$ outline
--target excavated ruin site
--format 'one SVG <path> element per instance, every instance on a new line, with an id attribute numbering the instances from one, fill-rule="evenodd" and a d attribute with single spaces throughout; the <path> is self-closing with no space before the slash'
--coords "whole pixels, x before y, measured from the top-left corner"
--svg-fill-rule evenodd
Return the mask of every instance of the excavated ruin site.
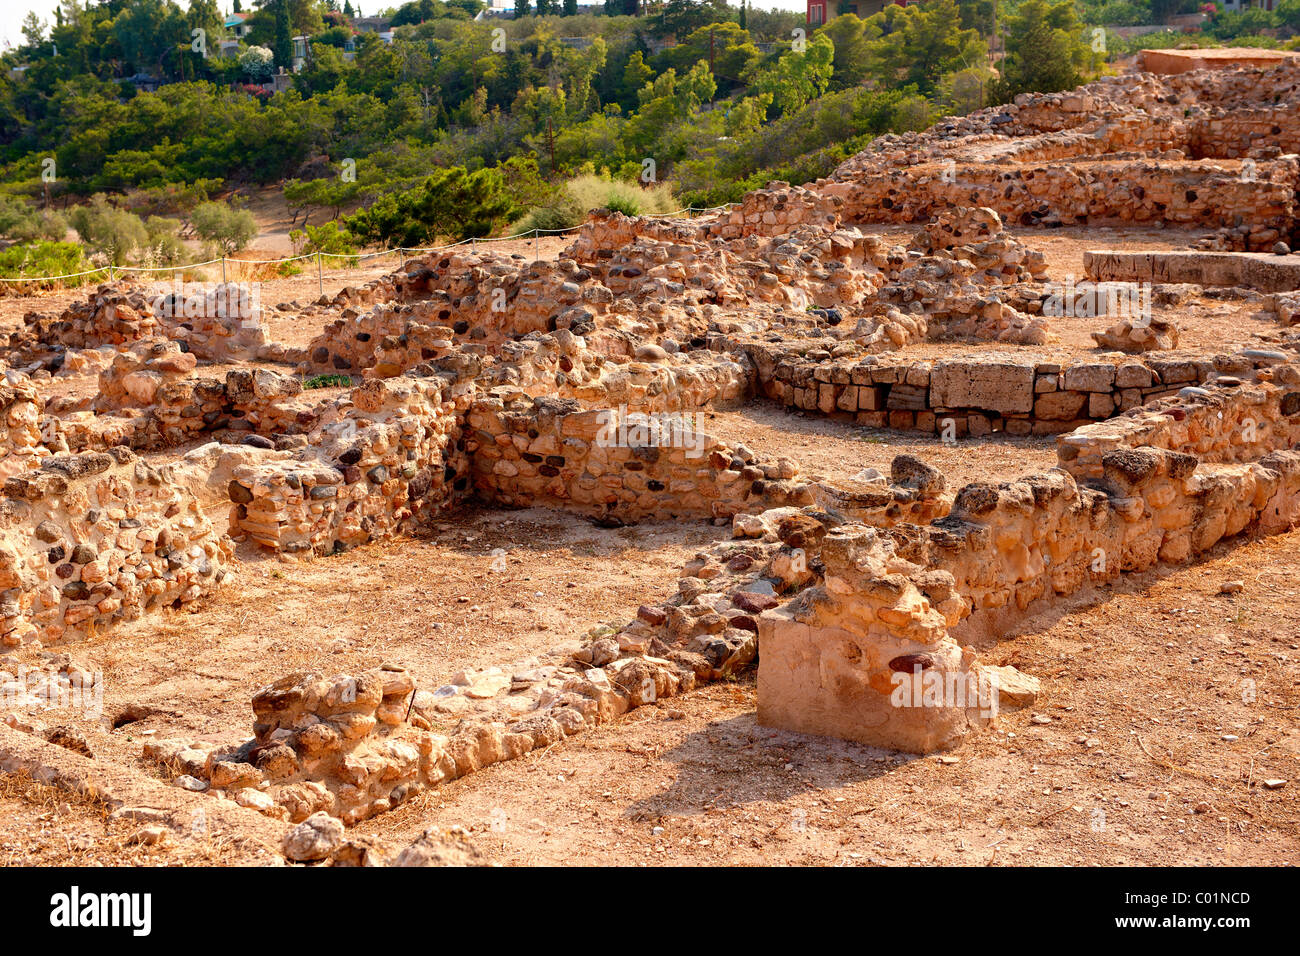
<path id="1" fill-rule="evenodd" d="M 393 865 L 444 863 L 1294 863 L 1300 637 L 1292 572 L 1300 545 L 1300 255 L 1300 64 L 1274 68 L 1115 77 L 878 140 L 827 179 L 798 187 L 775 182 L 716 215 L 676 220 L 596 212 L 574 235 L 545 246 L 464 244 L 362 279 L 290 303 L 279 282 L 158 289 L 127 281 L 75 293 L 8 298 L 0 511 L 0 861 Z"/>

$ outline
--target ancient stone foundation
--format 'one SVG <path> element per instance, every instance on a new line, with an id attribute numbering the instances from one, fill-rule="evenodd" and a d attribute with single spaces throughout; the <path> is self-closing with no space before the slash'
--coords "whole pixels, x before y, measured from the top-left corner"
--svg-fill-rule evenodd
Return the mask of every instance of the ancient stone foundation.
<path id="1" fill-rule="evenodd" d="M 171 467 L 154 468 L 120 446 L 109 451 L 50 457 L 40 468 L 6 480 L 0 500 L 0 588 L 4 596 L 0 640 L 9 647 L 36 640 L 46 645 L 74 639 L 151 609 L 188 604 L 213 593 L 225 576 L 232 551 L 230 542 L 204 515 L 194 494 L 179 482 Z"/>

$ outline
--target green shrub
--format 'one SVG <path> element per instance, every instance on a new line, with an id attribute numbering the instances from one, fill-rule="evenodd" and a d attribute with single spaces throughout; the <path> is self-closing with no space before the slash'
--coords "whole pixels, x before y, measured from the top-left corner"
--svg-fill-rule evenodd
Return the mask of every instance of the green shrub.
<path id="1" fill-rule="evenodd" d="M 415 188 L 382 195 L 369 205 L 341 221 L 347 231 L 362 243 L 407 248 L 429 245 L 444 239 L 461 240 L 489 236 L 516 208 L 506 193 L 502 173 L 495 169 L 481 169 L 471 172 L 459 165 L 435 171 Z"/>
<path id="2" fill-rule="evenodd" d="M 346 387 L 352 384 L 351 376 L 341 374 L 323 374 L 305 380 L 302 384 L 304 389 L 310 390 L 333 387 Z"/>
<path id="3" fill-rule="evenodd" d="M 591 174 L 584 174 L 568 181 L 554 201 L 546 205 L 536 207 L 512 226 L 511 234 L 536 230 L 562 230 L 576 227 L 593 209 L 606 208 L 631 216 L 640 215 L 657 215 L 674 212 L 679 208 L 668 183 L 644 188 L 634 182 Z"/>
<path id="4" fill-rule="evenodd" d="M 313 254 L 318 252 L 333 256 L 345 256 L 350 267 L 358 264 L 354 254 L 358 251 L 357 240 L 347 229 L 332 221 L 318 226 L 305 225 L 304 230 L 294 230 L 290 232 L 289 237 L 295 248 L 295 254 Z"/>
<path id="5" fill-rule="evenodd" d="M 182 262 L 188 258 L 188 250 L 179 234 L 182 225 L 181 220 L 159 216 L 150 216 L 145 223 L 148 241 L 144 254 L 141 258 L 144 264 L 153 266 L 164 265 L 174 265 Z"/>
<path id="6" fill-rule="evenodd" d="M 526 233 L 534 230 L 551 231 L 558 231 L 571 228 L 579 224 L 587 213 L 571 195 L 563 194 L 547 205 L 534 208 L 510 227 L 509 232 L 513 234 Z"/>
<path id="7" fill-rule="evenodd" d="M 90 268 L 85 260 L 83 248 L 79 243 L 39 240 L 34 242 L 14 245 L 0 251 L 0 277 L 8 278 L 65 276 L 86 271 Z M 37 288 L 75 287 L 91 282 L 102 281 L 103 275 L 99 274 L 63 280 L 47 281 L 25 284 L 3 283 L 4 287 L 12 289 L 16 287 L 25 290 Z"/>

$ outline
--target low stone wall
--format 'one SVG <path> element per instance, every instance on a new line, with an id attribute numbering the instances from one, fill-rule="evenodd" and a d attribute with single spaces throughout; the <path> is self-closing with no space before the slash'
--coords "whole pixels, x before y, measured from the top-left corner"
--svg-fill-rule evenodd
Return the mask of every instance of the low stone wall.
<path id="1" fill-rule="evenodd" d="M 735 239 L 747 236 L 781 236 L 804 224 L 814 224 L 834 230 L 840 225 L 839 202 L 834 200 L 827 202 L 817 192 L 780 181 L 769 183 L 765 189 L 747 193 L 737 205 L 726 211 L 705 226 L 705 236 L 727 239 Z"/>
<path id="2" fill-rule="evenodd" d="M 115 355 L 111 365 L 99 375 L 99 390 L 90 413 L 59 410 L 60 414 L 47 416 L 42 423 L 70 449 L 92 449 L 124 444 L 138 450 L 155 450 L 179 445 L 207 435 L 236 442 L 249 435 L 261 435 L 270 448 L 272 436 L 306 433 L 317 421 L 316 401 L 305 395 L 298 379 L 270 368 L 238 368 L 225 373 L 224 379 L 194 374 L 197 362 L 193 354 L 181 351 L 178 343 L 155 339 L 142 341 Z"/>
<path id="3" fill-rule="evenodd" d="M 730 518 L 734 514 L 788 504 L 812 504 L 811 486 L 797 480 L 798 466 L 788 458 L 762 465 L 746 452 L 734 450 L 698 429 L 693 416 L 626 416 L 615 409 L 584 410 L 573 401 L 540 398 L 531 400 L 490 393 L 476 399 L 467 417 L 466 448 L 472 457 L 475 492 L 488 501 L 509 507 L 555 506 L 615 522 L 682 517 Z"/>
<path id="4" fill-rule="evenodd" d="M 1229 158 L 1258 157 L 1262 155 L 1300 152 L 1300 114 L 1290 106 L 1282 104 L 1256 108 L 1218 109 L 1208 116 L 1198 117 L 1189 123 L 1188 146 L 1192 155 L 1199 157 Z"/>
<path id="5" fill-rule="evenodd" d="M 1099 250 L 1084 252 L 1084 271 L 1091 280 L 1164 283 L 1188 283 L 1205 286 L 1225 286 L 1249 288 L 1268 293 L 1286 293 L 1300 288 L 1300 255 L 1279 256 L 1261 253 L 1205 252 L 1132 252 Z"/>
<path id="6" fill-rule="evenodd" d="M 9 646 L 35 641 L 50 644 L 82 638 L 119 620 L 136 618 L 147 609 L 192 603 L 212 593 L 223 580 L 232 551 L 231 543 L 204 515 L 194 494 L 177 480 L 170 465 L 155 468 L 123 447 L 107 451 L 52 457 L 40 468 L 6 480 L 0 500 L 0 585 L 4 598 L 0 641 Z"/>
<path id="7" fill-rule="evenodd" d="M 404 377 L 366 382 L 320 412 L 321 423 L 298 452 L 286 458 L 236 467 L 229 491 L 233 503 L 232 533 L 248 535 L 257 544 L 277 551 L 331 553 L 394 534 L 411 523 L 425 519 L 469 491 L 468 461 L 459 446 L 460 420 L 469 403 L 469 391 L 442 377 Z"/>
<path id="8" fill-rule="evenodd" d="M 554 744 L 640 706 L 694 688 L 697 676 L 691 661 L 684 664 L 650 658 L 617 660 L 603 668 L 590 666 L 590 654 L 585 665 L 576 661 L 549 669 L 534 693 L 514 697 L 513 716 L 464 722 L 448 735 L 434 733 L 419 701 L 432 695 L 417 691 L 410 675 L 400 668 L 380 668 L 357 675 L 325 678 L 313 673 L 291 675 L 257 691 L 253 698 L 255 737 L 236 747 L 203 748 L 168 739 L 144 745 L 144 758 L 165 768 L 186 786 L 295 823 L 322 811 L 349 826 L 396 807 L 428 788 Z"/>
<path id="9" fill-rule="evenodd" d="M 1226 374 L 1200 387 L 1183 387 L 1175 397 L 1163 399 L 1104 422 L 1086 425 L 1058 438 L 1058 457 L 1062 467 L 1080 480 L 1102 478 L 1104 455 L 1120 449 L 1148 446 L 1195 456 L 1204 463 L 1229 463 L 1256 460 L 1276 449 L 1291 449 L 1300 444 L 1300 369 L 1291 364 L 1263 365 L 1262 381 L 1250 383 Z M 1239 357 L 1244 361 L 1283 363 L 1286 353 L 1249 351 Z"/>
<path id="10" fill-rule="evenodd" d="M 581 334 L 593 330 L 595 318 L 613 301 L 613 294 L 570 257 L 531 263 L 502 254 L 465 252 L 452 255 L 436 254 L 408 264 L 396 278 L 404 279 L 403 296 L 423 295 L 423 301 L 394 305 L 379 305 L 364 314 L 351 307 L 308 345 L 304 373 L 355 372 L 381 378 L 395 376 L 413 366 L 443 357 L 459 347 L 459 340 L 488 347 L 535 332 L 542 333 L 562 328 Z"/>
<path id="11" fill-rule="evenodd" d="M 564 331 L 503 345 L 499 361 L 489 365 L 478 380 L 485 389 L 503 386 L 533 396 L 550 396 L 575 399 L 589 407 L 623 408 L 638 412 L 688 411 L 705 407 L 721 407 L 741 403 L 753 393 L 754 370 L 742 355 L 720 354 L 705 350 L 670 353 L 655 345 L 636 348 L 631 360 L 614 361 L 587 346 L 585 340 Z"/>
<path id="12" fill-rule="evenodd" d="M 126 281 L 98 286 L 87 300 L 75 303 L 58 316 L 33 313 L 24 316 L 24 329 L 10 334 L 9 348 L 21 351 L 28 362 L 36 353 L 52 349 L 91 349 L 106 345 L 120 348 L 142 339 L 154 337 L 160 332 L 145 289 L 137 284 Z"/>
<path id="13" fill-rule="evenodd" d="M 966 164 L 955 170 L 935 164 L 888 171 L 868 179 L 818 186 L 826 198 L 842 198 L 845 223 L 922 222 L 944 208 L 955 205 L 975 205 L 993 208 L 1009 223 L 1025 226 L 1044 224 L 1165 222 L 1243 232 L 1238 235 L 1245 249 L 1267 251 L 1279 240 L 1289 240 L 1296 216 L 1296 195 L 1300 187 L 1300 163 L 1293 157 L 1258 162 L 1251 178 L 1212 163 L 1100 160 L 1087 164 L 1065 163 L 1001 167 L 994 164 Z"/>
<path id="14" fill-rule="evenodd" d="M 849 418 L 864 426 L 922 431 L 956 438 L 1002 431 L 1012 435 L 1044 435 L 1064 433 L 1088 422 L 1105 419 L 1216 375 L 1215 363 L 1210 358 L 1148 357 L 1120 362 L 1101 360 L 1063 364 L 985 353 L 976 358 L 906 364 L 875 356 L 837 361 L 821 355 L 800 356 L 757 344 L 744 347 L 759 372 L 758 386 L 762 394 L 785 405 L 832 416 Z"/>
<path id="15" fill-rule="evenodd" d="M 227 282 L 213 284 L 177 283 L 172 291 L 155 289 L 151 305 L 160 327 L 169 338 L 184 343 L 186 350 L 202 360 L 218 363 L 256 360 L 269 343 L 263 319 L 259 284 Z"/>

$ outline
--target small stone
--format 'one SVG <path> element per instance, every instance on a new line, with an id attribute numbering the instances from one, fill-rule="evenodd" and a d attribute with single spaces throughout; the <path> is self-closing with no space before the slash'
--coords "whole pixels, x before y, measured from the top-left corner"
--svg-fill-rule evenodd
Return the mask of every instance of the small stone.
<path id="1" fill-rule="evenodd" d="M 322 860 L 329 856 L 342 842 L 344 834 L 344 826 L 342 822 L 323 811 L 318 811 L 289 830 L 283 838 L 283 848 L 285 856 L 289 859 L 299 862 Z"/>
<path id="2" fill-rule="evenodd" d="M 162 842 L 165 838 L 167 832 L 164 827 L 156 825 L 148 825 L 137 830 L 128 837 L 126 843 L 153 846 Z"/>

